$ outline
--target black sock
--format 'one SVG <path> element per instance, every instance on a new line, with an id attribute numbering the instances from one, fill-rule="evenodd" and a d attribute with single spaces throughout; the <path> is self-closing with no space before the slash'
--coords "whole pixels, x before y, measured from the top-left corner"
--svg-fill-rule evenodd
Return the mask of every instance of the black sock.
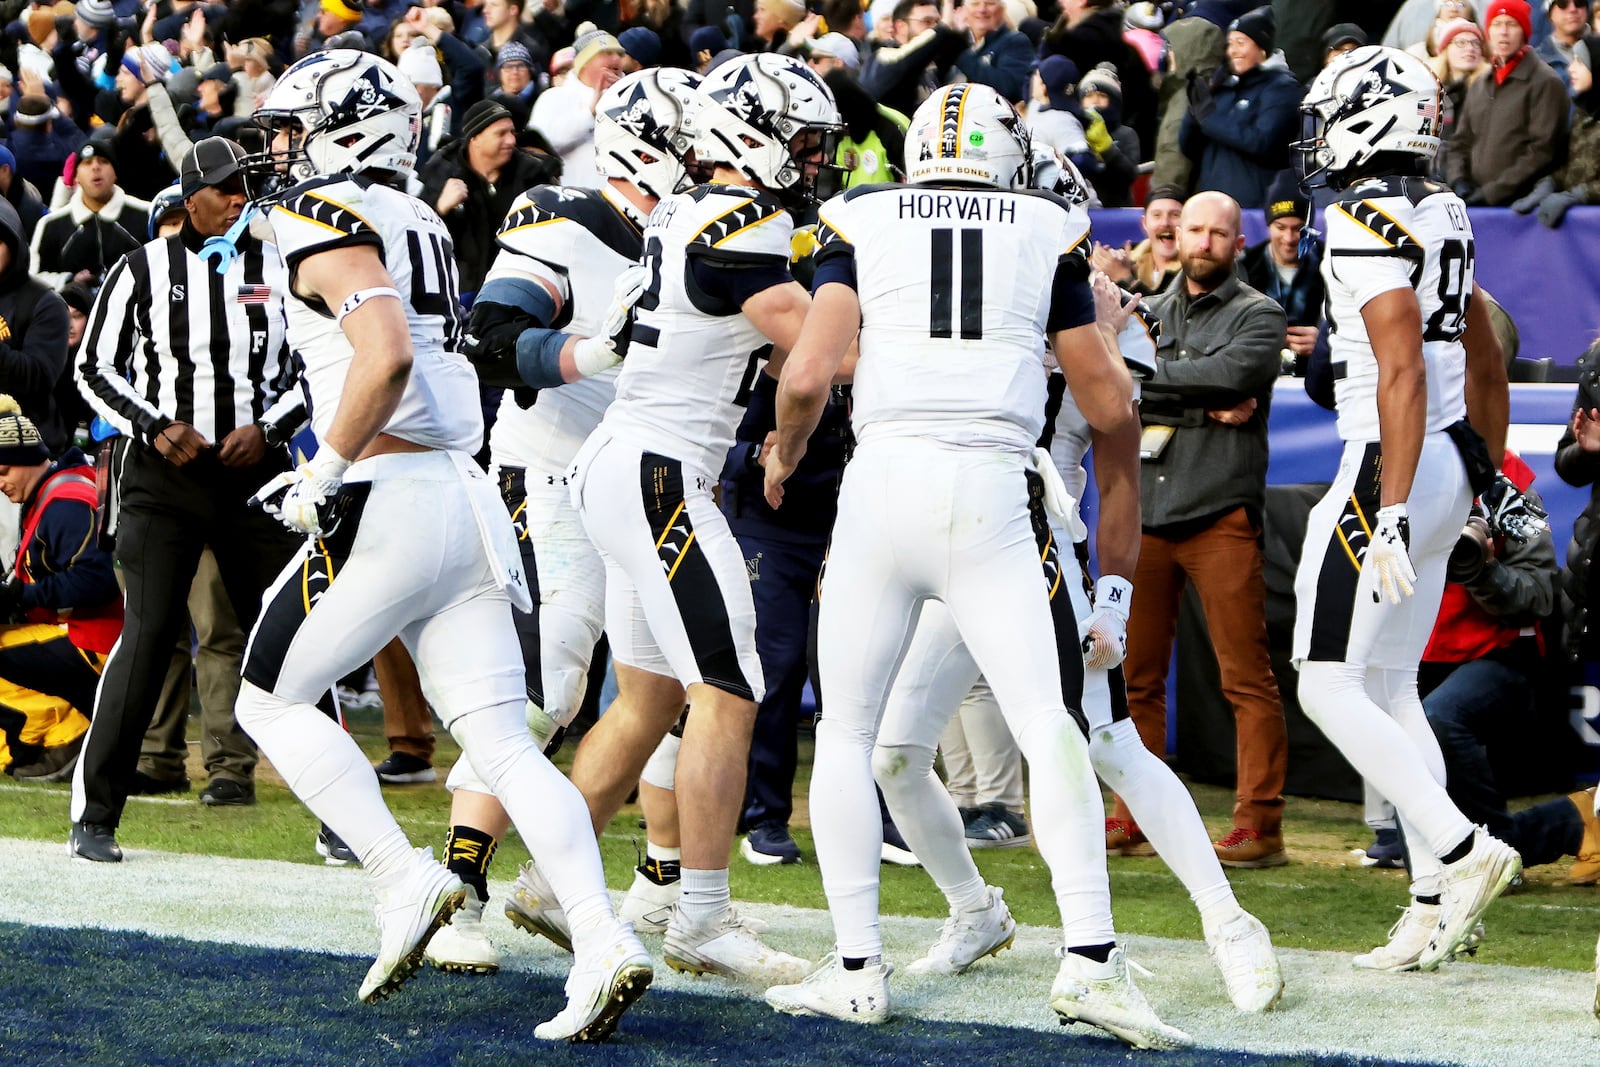
<path id="1" fill-rule="evenodd" d="M 1415 898 L 1416 903 L 1433 906 L 1438 906 L 1441 902 L 1441 896 L 1436 894 L 1428 896 L 1419 896 Z"/>
<path id="2" fill-rule="evenodd" d="M 653 857 L 645 857 L 642 863 L 636 869 L 655 884 L 664 886 L 679 881 L 681 877 L 681 866 L 679 860 L 664 860 Z"/>
<path id="3" fill-rule="evenodd" d="M 858 971 L 863 970 L 868 963 L 876 962 L 881 963 L 882 958 L 881 954 L 876 956 L 859 958 L 853 957 L 841 957 L 841 961 L 843 968 L 847 971 Z"/>
<path id="4" fill-rule="evenodd" d="M 1459 844 L 1439 857 L 1444 864 L 1452 864 L 1464 858 L 1470 851 L 1473 844 L 1476 831 L 1469 833 Z"/>
<path id="5" fill-rule="evenodd" d="M 445 860 L 447 868 L 475 892 L 479 900 L 488 901 L 487 873 L 497 846 L 495 839 L 484 831 L 465 825 L 454 825 L 449 828 L 445 845 Z"/>
<path id="6" fill-rule="evenodd" d="M 1100 963 L 1108 962 L 1109 956 L 1116 946 L 1114 942 L 1110 942 L 1096 945 L 1072 947 L 1067 950 L 1075 955 L 1079 955 Z"/>

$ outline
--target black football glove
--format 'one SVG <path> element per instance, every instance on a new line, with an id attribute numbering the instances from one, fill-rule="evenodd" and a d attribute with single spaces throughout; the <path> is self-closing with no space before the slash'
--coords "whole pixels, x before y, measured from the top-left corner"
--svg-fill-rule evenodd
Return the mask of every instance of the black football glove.
<path id="1" fill-rule="evenodd" d="M 517 368 L 517 342 L 524 330 L 541 325 L 534 317 L 517 308 L 490 301 L 481 301 L 474 304 L 469 316 L 468 331 L 463 352 L 476 368 L 481 382 L 486 386 L 509 388 L 521 387 L 523 383 Z"/>
<path id="2" fill-rule="evenodd" d="M 1487 517 L 1491 534 L 1502 535 L 1520 545 L 1548 531 L 1547 514 L 1539 505 L 1529 499 L 1501 472 L 1497 472 L 1495 482 L 1480 497 L 1482 508 Z"/>

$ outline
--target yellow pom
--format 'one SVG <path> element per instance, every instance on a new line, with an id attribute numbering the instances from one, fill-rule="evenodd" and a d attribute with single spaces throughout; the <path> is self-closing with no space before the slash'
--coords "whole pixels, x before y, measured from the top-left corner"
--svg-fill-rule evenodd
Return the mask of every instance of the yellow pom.
<path id="1" fill-rule="evenodd" d="M 0 414 L 8 414 L 15 413 L 20 414 L 21 410 L 20 406 L 16 400 L 9 395 L 4 394 L 0 394 Z"/>

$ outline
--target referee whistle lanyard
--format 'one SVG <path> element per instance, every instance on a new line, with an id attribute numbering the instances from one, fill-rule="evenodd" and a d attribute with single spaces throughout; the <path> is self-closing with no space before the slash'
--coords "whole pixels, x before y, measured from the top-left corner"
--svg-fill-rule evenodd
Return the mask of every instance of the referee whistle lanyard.
<path id="1" fill-rule="evenodd" d="M 203 243 L 197 256 L 203 261 L 214 258 L 216 272 L 220 275 L 225 275 L 233 264 L 238 254 L 237 243 L 258 211 L 254 203 L 247 203 L 236 222 L 223 235 L 209 237 Z"/>

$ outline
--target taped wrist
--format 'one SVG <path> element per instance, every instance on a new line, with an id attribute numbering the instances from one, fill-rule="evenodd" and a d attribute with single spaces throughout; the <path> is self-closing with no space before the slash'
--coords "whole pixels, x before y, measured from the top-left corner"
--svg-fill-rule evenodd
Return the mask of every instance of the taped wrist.
<path id="1" fill-rule="evenodd" d="M 1129 615 L 1133 585 L 1127 579 L 1114 575 L 1104 575 L 1096 581 L 1095 589 L 1094 606 L 1112 611 L 1126 621 Z"/>
<path id="2" fill-rule="evenodd" d="M 541 327 L 524 330 L 516 344 L 516 359 L 518 374 L 526 385 L 535 388 L 553 388 L 564 384 L 560 362 L 561 351 L 570 335 L 562 331 Z"/>

